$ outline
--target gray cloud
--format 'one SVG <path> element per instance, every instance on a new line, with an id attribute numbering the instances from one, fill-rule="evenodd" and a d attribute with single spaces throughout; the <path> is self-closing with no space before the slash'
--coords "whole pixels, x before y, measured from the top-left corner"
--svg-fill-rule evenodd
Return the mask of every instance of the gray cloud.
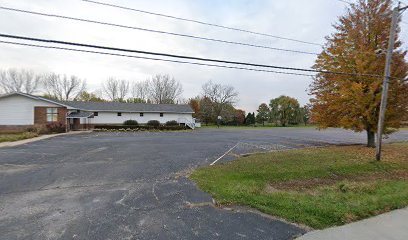
<path id="1" fill-rule="evenodd" d="M 203 83 L 208 80 L 234 85 L 240 93 L 238 106 L 248 111 L 254 111 L 260 103 L 283 94 L 297 97 L 303 105 L 309 100 L 306 90 L 311 81 L 310 77 L 305 77 L 224 69 L 115 57 L 13 46 L 1 44 L 0 64 L 1 68 L 16 67 L 30 68 L 39 71 L 53 71 L 59 73 L 74 74 L 87 79 L 90 90 L 96 90 L 107 77 L 114 76 L 139 82 L 156 73 L 168 73 L 182 82 L 184 89 L 184 97 L 191 97 L 199 94 Z M 345 4 L 334 0 L 311 0 L 307 1 L 295 0 L 254 1 L 248 0 L 220 1 L 156 0 L 142 1 L 118 0 L 109 2 L 136 8 L 241 28 L 320 43 L 324 43 L 324 37 L 333 32 L 332 25 L 345 10 Z M 144 32 L 48 18 L 8 12 L 0 9 L 0 32 L 5 33 L 56 39 L 143 50 L 223 59 L 308 68 L 314 63 L 315 56 L 287 53 L 270 50 L 222 44 Z M 81 1 L 63 0 L 15 0 L 11 1 L 0 0 L 2 6 L 13 7 L 59 14 L 136 26 L 182 33 L 291 49 L 319 52 L 319 47 L 209 27 L 89 4 Z M 403 25 L 401 34 L 406 43 L 408 39 L 408 25 Z M 408 16 L 403 17 L 408 22 Z"/>

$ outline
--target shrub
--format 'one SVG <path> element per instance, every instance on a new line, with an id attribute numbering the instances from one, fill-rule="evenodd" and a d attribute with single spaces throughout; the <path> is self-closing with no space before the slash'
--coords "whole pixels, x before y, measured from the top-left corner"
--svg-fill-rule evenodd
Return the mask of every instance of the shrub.
<path id="1" fill-rule="evenodd" d="M 127 126 L 137 126 L 138 124 L 139 123 L 135 120 L 125 120 L 123 124 Z"/>
<path id="2" fill-rule="evenodd" d="M 97 131 L 144 131 L 148 131 L 152 130 L 152 131 L 156 130 L 171 131 L 184 130 L 187 128 L 184 126 L 157 126 L 159 127 L 144 125 L 138 126 L 134 126 L 114 125 L 95 125 L 94 128 Z"/>
<path id="3" fill-rule="evenodd" d="M 28 127 L 26 130 L 26 132 L 34 133 L 38 133 L 40 130 L 36 127 Z"/>
<path id="4" fill-rule="evenodd" d="M 157 120 L 150 120 L 147 122 L 147 126 L 159 127 L 160 126 L 160 122 Z"/>
<path id="5" fill-rule="evenodd" d="M 130 125 L 126 126 L 122 125 L 105 125 L 101 124 L 103 125 L 95 125 L 94 128 L 97 129 L 105 129 L 112 130 L 129 129 L 138 129 L 146 126 Z"/>
<path id="6" fill-rule="evenodd" d="M 66 128 L 64 124 L 60 123 L 50 123 L 46 124 L 46 129 L 45 129 L 47 133 L 62 133 L 66 131 Z"/>
<path id="7" fill-rule="evenodd" d="M 167 126 L 178 126 L 179 124 L 177 121 L 173 120 L 169 121 L 168 121 L 164 124 Z"/>

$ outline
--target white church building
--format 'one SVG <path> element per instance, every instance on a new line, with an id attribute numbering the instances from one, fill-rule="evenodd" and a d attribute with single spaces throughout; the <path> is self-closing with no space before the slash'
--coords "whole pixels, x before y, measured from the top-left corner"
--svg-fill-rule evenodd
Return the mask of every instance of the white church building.
<path id="1" fill-rule="evenodd" d="M 23 93 L 16 92 L 11 94 L 0 95 L 0 130 L 12 130 L 25 129 L 29 127 L 44 125 L 51 123 L 58 123 L 64 125 L 69 130 L 78 130 L 92 127 L 99 124 L 122 124 L 127 120 L 135 120 L 140 124 L 145 124 L 150 120 L 157 120 L 162 124 L 173 120 L 178 122 L 191 128 L 195 128 L 195 122 L 192 116 L 193 111 L 189 105 L 173 104 L 155 104 L 133 103 L 105 102 L 58 101 L 46 98 Z"/>

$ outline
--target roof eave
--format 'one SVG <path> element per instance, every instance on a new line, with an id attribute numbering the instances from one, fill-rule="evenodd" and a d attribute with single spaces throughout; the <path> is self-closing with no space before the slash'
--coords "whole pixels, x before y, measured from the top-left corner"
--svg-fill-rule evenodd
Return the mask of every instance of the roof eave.
<path id="1" fill-rule="evenodd" d="M 80 108 L 72 108 L 74 109 L 83 111 L 94 112 L 113 112 L 130 113 L 191 113 L 191 114 L 195 112 L 191 112 L 175 111 L 138 111 L 120 110 L 121 109 L 115 110 L 91 110 Z"/>
<path id="2" fill-rule="evenodd" d="M 70 106 L 66 105 L 49 99 L 24 93 L 20 92 L 11 92 L 13 93 L 8 93 L 1 95 L 0 94 L 0 98 L 3 98 L 15 95 L 19 95 L 22 96 L 36 100 L 39 100 L 48 102 L 61 106 L 67 107 L 67 108 L 72 106 Z"/>

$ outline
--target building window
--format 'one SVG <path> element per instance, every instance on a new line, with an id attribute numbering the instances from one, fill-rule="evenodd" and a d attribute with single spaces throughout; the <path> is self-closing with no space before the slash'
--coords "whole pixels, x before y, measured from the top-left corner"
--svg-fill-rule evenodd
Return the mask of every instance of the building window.
<path id="1" fill-rule="evenodd" d="M 94 116 L 98 116 L 98 112 L 94 112 Z"/>
<path id="2" fill-rule="evenodd" d="M 160 117 L 163 117 L 164 114 L 162 113 L 160 113 Z"/>
<path id="3" fill-rule="evenodd" d="M 140 117 L 143 117 L 144 115 L 144 113 L 140 113 Z"/>
<path id="4" fill-rule="evenodd" d="M 118 111 L 117 116 L 122 116 L 122 114 L 123 113 L 119 112 Z"/>
<path id="5" fill-rule="evenodd" d="M 58 108 L 47 108 L 47 113 L 46 111 L 47 117 L 47 122 L 57 122 L 58 120 Z"/>

